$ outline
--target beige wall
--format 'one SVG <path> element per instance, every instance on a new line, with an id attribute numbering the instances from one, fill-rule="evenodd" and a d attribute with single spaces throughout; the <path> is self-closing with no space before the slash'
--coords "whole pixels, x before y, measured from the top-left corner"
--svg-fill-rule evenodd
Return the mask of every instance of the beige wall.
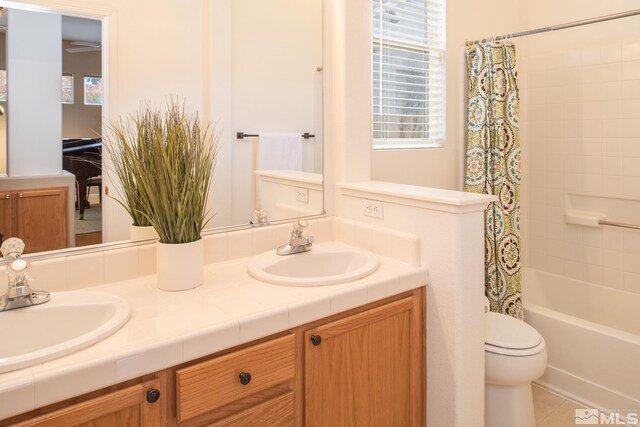
<path id="1" fill-rule="evenodd" d="M 455 189 L 461 188 L 465 136 L 464 117 L 466 106 L 465 94 L 466 90 L 465 81 L 466 66 L 464 55 L 464 45 L 465 41 L 521 30 L 523 26 L 520 17 L 518 3 L 510 0 L 489 0 L 485 1 L 463 0 L 447 0 L 446 5 L 446 132 L 445 144 L 442 148 L 417 150 L 373 151 L 371 179 L 440 188 Z"/>
<path id="2" fill-rule="evenodd" d="M 102 106 L 84 105 L 84 75 L 102 75 L 101 62 L 101 51 L 70 53 L 64 49 L 72 46 L 70 41 L 63 41 L 63 73 L 68 73 L 73 75 L 74 79 L 74 104 L 63 104 L 62 136 L 65 138 L 95 137 L 101 134 Z"/>

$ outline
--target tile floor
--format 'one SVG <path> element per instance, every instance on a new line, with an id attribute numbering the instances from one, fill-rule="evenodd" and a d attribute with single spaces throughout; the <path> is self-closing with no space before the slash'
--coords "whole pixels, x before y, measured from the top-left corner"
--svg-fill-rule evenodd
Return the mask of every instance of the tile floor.
<path id="1" fill-rule="evenodd" d="M 575 427 L 575 409 L 584 408 L 584 406 L 576 403 L 538 386 L 534 385 L 532 387 L 534 403 L 534 408 L 537 427 Z"/>

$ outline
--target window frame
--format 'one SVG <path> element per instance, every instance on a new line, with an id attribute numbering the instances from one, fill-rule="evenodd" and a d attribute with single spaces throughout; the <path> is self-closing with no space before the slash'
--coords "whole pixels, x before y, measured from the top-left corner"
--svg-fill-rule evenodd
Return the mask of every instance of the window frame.
<path id="1" fill-rule="evenodd" d="M 376 12 L 376 7 L 381 7 L 394 0 L 371 0 L 371 15 L 372 20 L 371 45 L 371 87 L 372 149 L 376 151 L 430 149 L 444 147 L 446 127 L 446 40 L 445 16 L 446 0 L 425 0 L 425 27 L 430 24 L 435 24 L 438 39 L 434 42 L 428 39 L 429 29 L 425 35 L 424 43 L 416 41 L 395 39 L 382 31 L 383 24 L 382 15 L 387 9 L 382 8 L 382 12 Z M 424 107 L 419 106 L 412 109 L 424 109 L 425 113 L 421 116 L 417 114 L 413 116 L 424 120 L 426 130 L 422 131 L 426 136 L 418 138 L 386 137 L 376 137 L 376 133 L 400 133 L 405 131 L 393 131 L 376 129 L 376 124 L 386 124 L 383 120 L 376 120 L 376 115 L 379 119 L 384 117 L 385 106 L 382 95 L 385 81 L 382 76 L 383 62 L 385 45 L 390 49 L 403 52 L 414 50 L 416 56 L 423 55 L 426 59 L 424 83 L 425 93 Z M 429 20 L 427 16 L 430 4 L 436 2 L 439 9 L 431 9 L 434 17 Z M 376 14 L 380 14 L 379 30 L 377 35 L 375 26 L 377 18 Z M 432 102 L 429 98 L 429 90 L 435 90 L 435 98 Z M 378 113 L 376 113 L 376 91 L 379 99 Z M 397 11 L 403 4 L 394 4 Z M 397 109 L 411 109 L 408 105 Z M 377 82 L 375 78 L 376 73 L 380 74 Z M 405 59 L 409 61 L 420 61 L 417 59 Z M 381 60 L 376 64 L 377 55 Z M 390 115 L 387 108 L 386 117 Z M 433 65 L 431 57 L 435 59 Z M 435 125 L 435 129 L 428 129 Z M 407 2 L 411 0 L 398 0 Z"/>

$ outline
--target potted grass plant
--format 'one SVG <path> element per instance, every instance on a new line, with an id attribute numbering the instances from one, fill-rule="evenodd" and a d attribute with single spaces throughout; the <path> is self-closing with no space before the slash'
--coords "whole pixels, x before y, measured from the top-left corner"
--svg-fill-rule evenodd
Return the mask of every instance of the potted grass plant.
<path id="1" fill-rule="evenodd" d="M 137 160 L 135 166 L 139 168 L 136 175 L 136 184 L 143 204 L 137 212 L 146 217 L 158 234 L 157 253 L 157 272 L 158 288 L 169 291 L 177 291 L 195 288 L 203 283 L 204 253 L 201 232 L 211 218 L 206 207 L 214 168 L 217 143 L 219 136 L 210 125 L 202 126 L 197 114 L 189 114 L 183 105 L 171 99 L 164 109 L 143 108 L 133 121 L 136 134 L 136 151 L 138 155 L 131 158 Z"/>
<path id="2" fill-rule="evenodd" d="M 142 191 L 140 187 L 142 177 L 146 169 L 142 166 L 147 160 L 148 151 L 147 146 L 149 139 L 146 134 L 147 128 L 146 124 L 150 120 L 149 111 L 142 111 L 134 115 L 130 116 L 125 119 L 119 119 L 109 125 L 107 134 L 103 141 L 103 146 L 108 155 L 110 160 L 107 164 L 117 179 L 118 183 L 115 187 L 118 196 L 112 198 L 122 205 L 132 219 L 132 224 L 130 230 L 130 240 L 134 242 L 153 239 L 158 239 L 158 235 L 150 220 L 151 215 L 146 192 Z"/>

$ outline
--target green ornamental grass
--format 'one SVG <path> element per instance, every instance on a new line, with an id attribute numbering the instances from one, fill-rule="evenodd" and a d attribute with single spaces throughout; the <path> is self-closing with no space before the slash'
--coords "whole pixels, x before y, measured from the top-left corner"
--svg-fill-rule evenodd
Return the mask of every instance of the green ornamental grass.
<path id="1" fill-rule="evenodd" d="M 112 123 L 110 127 L 110 137 L 105 146 L 112 160 L 115 173 L 121 183 L 120 202 L 133 218 L 135 225 L 152 225 L 157 232 L 161 243 L 180 244 L 199 240 L 203 229 L 211 218 L 206 207 L 214 167 L 219 134 L 208 124 L 203 129 L 197 114 L 188 114 L 184 106 L 172 98 L 164 110 L 145 107 L 136 114 Z"/>

